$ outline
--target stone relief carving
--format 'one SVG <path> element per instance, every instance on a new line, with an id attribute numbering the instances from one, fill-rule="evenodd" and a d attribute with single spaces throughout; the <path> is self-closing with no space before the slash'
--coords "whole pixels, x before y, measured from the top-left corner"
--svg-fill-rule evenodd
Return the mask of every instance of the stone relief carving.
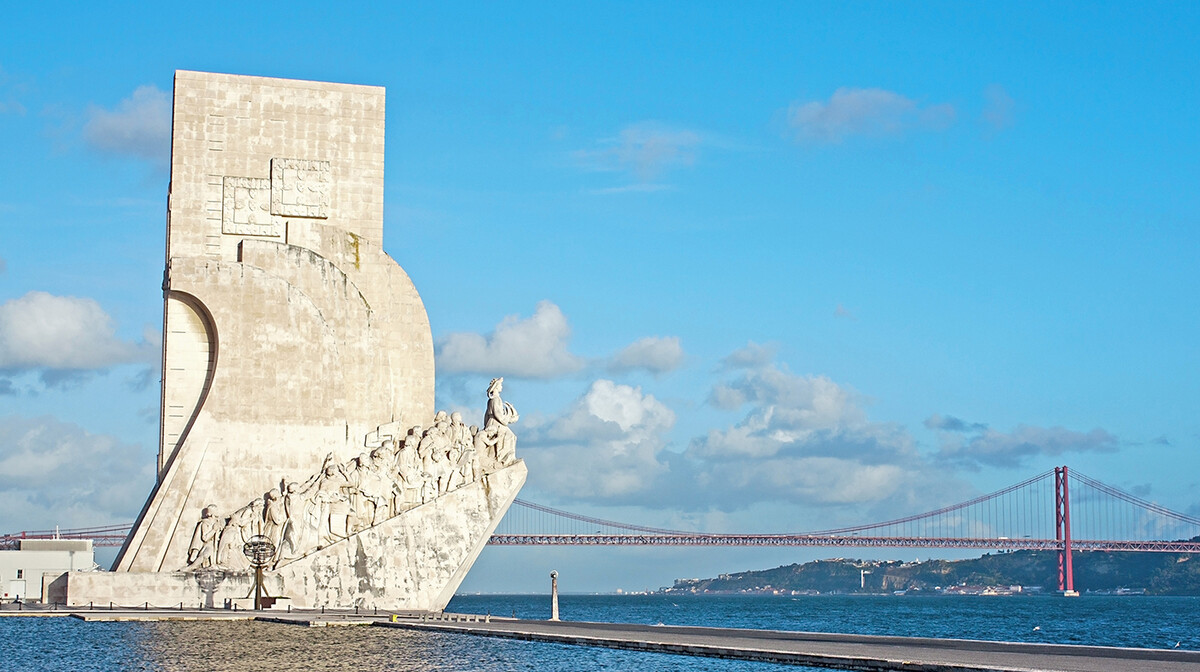
<path id="1" fill-rule="evenodd" d="M 298 159 L 274 158 L 271 162 L 271 177 L 270 181 L 271 197 L 271 213 L 275 215 L 320 218 L 328 218 L 331 177 L 331 162 Z"/>
<path id="2" fill-rule="evenodd" d="M 222 178 L 222 233 L 232 235 L 246 235 L 276 237 L 283 236 L 287 217 L 328 218 L 332 177 L 331 163 L 327 161 L 281 158 L 272 158 L 269 178 L 226 176 Z"/>
<path id="3" fill-rule="evenodd" d="M 281 566 L 461 487 L 487 478 L 489 474 L 516 462 L 516 436 L 509 427 L 519 417 L 513 406 L 501 399 L 503 378 L 491 380 L 482 429 L 464 424 L 461 414 L 438 411 L 430 428 L 415 425 L 404 430 L 395 422 L 382 425 L 364 438 L 364 445 L 371 450 L 341 464 L 328 454 L 319 471 L 301 483 L 287 479 L 227 517 L 220 517 L 215 506 L 205 507 L 194 530 L 184 572 L 218 569 L 233 573 L 250 571 L 242 546 L 252 535 L 265 534 L 276 546 L 276 555 L 271 567 Z"/>
<path id="4" fill-rule="evenodd" d="M 222 182 L 222 233 L 229 234 L 264 236 L 282 236 L 284 221 L 272 216 L 270 206 L 271 190 L 271 181 L 267 179 L 225 176 Z"/>
<path id="5" fill-rule="evenodd" d="M 218 517 L 215 505 L 209 505 L 203 509 L 200 521 L 196 525 L 189 547 L 188 556 L 188 564 L 183 571 L 192 571 L 209 568 L 216 564 L 217 556 L 217 545 L 222 527 L 222 519 Z"/>

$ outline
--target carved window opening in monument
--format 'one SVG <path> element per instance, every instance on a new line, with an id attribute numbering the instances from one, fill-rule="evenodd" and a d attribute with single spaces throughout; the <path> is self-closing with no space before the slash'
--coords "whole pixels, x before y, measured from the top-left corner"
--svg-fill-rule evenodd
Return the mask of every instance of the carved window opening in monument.
<path id="1" fill-rule="evenodd" d="M 16 579 L 20 579 L 24 578 L 24 574 L 23 569 L 17 569 L 16 572 Z"/>

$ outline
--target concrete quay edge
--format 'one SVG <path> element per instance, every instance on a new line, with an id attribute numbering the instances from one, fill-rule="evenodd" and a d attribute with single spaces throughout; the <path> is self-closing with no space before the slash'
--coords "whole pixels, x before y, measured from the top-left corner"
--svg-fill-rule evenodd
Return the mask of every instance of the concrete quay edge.
<path id="1" fill-rule="evenodd" d="M 574 622 L 492 620 L 491 624 L 436 621 L 376 622 L 377 626 L 466 634 L 532 641 L 736 659 L 851 670 L 898 670 L 928 672 L 1021 672 L 1062 670 L 1070 672 L 1129 670 L 1133 661 L 1140 661 L 1139 669 L 1200 671 L 1200 652 L 1152 649 L 1001 642 L 903 637 L 671 626 Z M 920 653 L 933 653 L 928 659 L 921 659 Z M 851 649 L 836 652 L 820 648 Z"/>

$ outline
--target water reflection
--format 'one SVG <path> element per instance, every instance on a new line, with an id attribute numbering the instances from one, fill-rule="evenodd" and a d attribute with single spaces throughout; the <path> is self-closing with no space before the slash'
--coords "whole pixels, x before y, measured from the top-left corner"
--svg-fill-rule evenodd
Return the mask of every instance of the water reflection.
<path id="1" fill-rule="evenodd" d="M 88 623 L 68 618 L 0 618 L 0 639 L 12 653 L 0 663 L 1 668 L 18 672 L 38 670 L 181 672 L 216 672 L 235 671 L 264 672 L 351 670 L 426 672 L 477 670 L 481 672 L 615 670 L 635 669 L 648 672 L 685 669 L 707 672 L 732 672 L 751 668 L 758 672 L 797 671 L 806 668 L 571 646 L 359 626 L 315 628 L 253 621 L 220 622 Z"/>

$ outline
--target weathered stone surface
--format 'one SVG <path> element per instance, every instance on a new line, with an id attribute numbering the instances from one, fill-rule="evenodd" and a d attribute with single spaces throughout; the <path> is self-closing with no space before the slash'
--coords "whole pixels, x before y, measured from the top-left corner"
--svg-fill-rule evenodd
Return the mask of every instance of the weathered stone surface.
<path id="1" fill-rule="evenodd" d="M 265 594 L 285 598 L 295 607 L 354 607 L 389 609 L 439 610 L 445 607 L 525 481 L 527 470 L 521 461 L 470 484 L 264 574 Z M 252 572 L 221 572 L 209 596 L 202 586 L 204 572 L 70 572 L 68 579 L 68 605 L 100 605 L 137 606 L 145 603 L 158 607 L 202 605 L 221 606 L 225 600 L 244 600 L 253 594 Z"/>
<path id="2" fill-rule="evenodd" d="M 122 578 L 71 577 L 71 601 L 102 601 L 106 590 L 119 602 L 191 601 L 194 575 L 176 572 L 213 566 L 217 554 L 203 544 L 224 544 L 221 571 L 239 572 L 234 536 L 223 531 L 236 522 L 239 536 L 265 524 L 263 512 L 283 499 L 278 494 L 335 464 L 332 474 L 345 481 L 350 461 L 379 446 L 380 428 L 434 425 L 432 336 L 423 303 L 407 274 L 382 250 L 384 97 L 383 88 L 180 71 L 176 73 L 164 296 L 162 419 L 157 483 L 113 568 Z M 451 490 L 439 475 L 405 506 L 419 506 L 301 558 L 280 558 L 277 587 L 299 604 L 435 607 L 446 602 L 524 480 L 524 467 L 509 450 L 515 439 L 510 430 L 490 427 L 480 450 L 436 451 L 424 471 L 444 472 L 441 455 L 470 457 L 477 468 Z M 321 515 L 349 501 L 363 501 L 356 484 L 317 480 L 324 488 Z M 208 508 L 222 532 L 198 534 L 197 523 Z M 359 551 L 385 559 L 362 574 Z M 485 469 L 475 455 L 501 452 Z M 342 538 L 364 526 L 343 524 Z M 404 508 L 391 503 L 389 517 Z"/>
<path id="3" fill-rule="evenodd" d="M 460 488 L 309 555 L 279 567 L 273 574 L 279 578 L 282 594 L 293 595 L 293 604 L 299 607 L 314 607 L 334 605 L 408 609 L 440 610 L 448 603 L 524 482 L 527 474 L 524 462 L 518 462 L 473 484 Z"/>

